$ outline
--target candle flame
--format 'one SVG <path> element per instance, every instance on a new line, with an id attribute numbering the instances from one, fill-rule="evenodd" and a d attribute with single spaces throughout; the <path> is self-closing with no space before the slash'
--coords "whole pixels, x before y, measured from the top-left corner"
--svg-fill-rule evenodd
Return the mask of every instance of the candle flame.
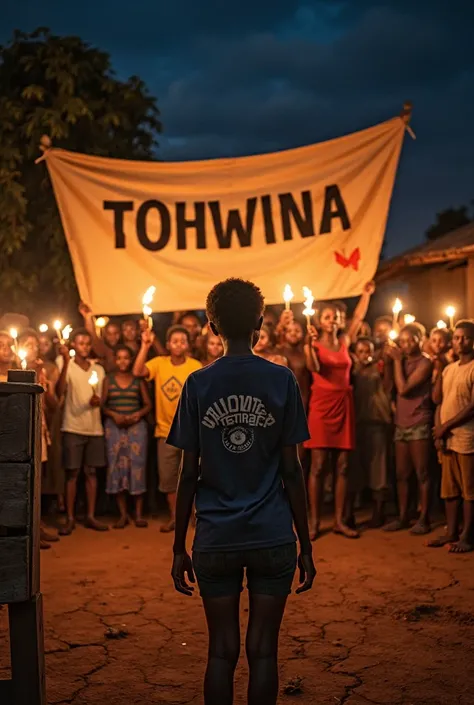
<path id="1" fill-rule="evenodd" d="M 414 315 L 409 314 L 405 314 L 404 319 L 404 321 L 405 325 L 409 325 L 415 322 L 416 318 Z"/>
<path id="2" fill-rule="evenodd" d="M 447 325 L 445 321 L 440 319 L 437 323 L 437 328 L 441 330 L 443 329 L 447 329 Z"/>
<path id="3" fill-rule="evenodd" d="M 403 307 L 401 300 L 398 298 L 396 298 L 394 305 L 392 309 L 393 314 L 397 315 L 402 311 Z"/>
<path id="4" fill-rule="evenodd" d="M 18 337 L 18 330 L 15 328 L 10 328 L 9 333 L 12 339 L 13 338 L 15 341 Z"/>
<path id="5" fill-rule="evenodd" d="M 395 340 L 398 338 L 398 334 L 397 331 L 392 329 L 389 333 L 389 336 L 390 340 L 394 341 Z"/>
<path id="6" fill-rule="evenodd" d="M 53 324 L 53 327 L 56 332 L 59 332 L 62 328 L 62 322 L 59 320 L 55 320 Z"/>
<path id="7" fill-rule="evenodd" d="M 49 328 L 47 324 L 40 324 L 39 328 L 39 332 L 43 334 L 47 332 L 48 332 Z"/>
<path id="8" fill-rule="evenodd" d="M 283 299 L 285 303 L 290 303 L 293 299 L 294 298 L 294 294 L 290 285 L 288 284 L 287 284 L 284 289 L 283 295 Z"/>
<path id="9" fill-rule="evenodd" d="M 68 341 L 73 330 L 72 326 L 69 323 L 62 331 L 61 336 L 63 341 Z"/>
<path id="10" fill-rule="evenodd" d="M 455 316 L 456 312 L 456 310 L 454 306 L 451 305 L 447 307 L 445 312 L 446 314 L 449 318 L 453 318 Z"/>
<path id="11" fill-rule="evenodd" d="M 311 317 L 316 313 L 313 307 L 314 299 L 312 292 L 308 287 L 303 287 L 303 294 L 305 298 L 304 303 L 305 309 L 304 307 L 303 314 L 306 316 Z"/>
<path id="12" fill-rule="evenodd" d="M 69 352 L 69 354 L 70 358 L 74 358 L 76 353 L 74 349 L 71 349 Z"/>
<path id="13" fill-rule="evenodd" d="M 22 370 L 26 370 L 27 366 L 27 359 L 26 361 L 27 356 L 27 352 L 24 348 L 20 348 L 18 352 L 18 356 L 20 360 L 21 368 Z"/>
<path id="14" fill-rule="evenodd" d="M 152 309 L 149 305 L 145 304 L 143 306 L 143 313 L 145 317 L 150 317 L 152 314 Z"/>
<path id="15" fill-rule="evenodd" d="M 142 303 L 144 306 L 146 305 L 150 306 L 152 304 L 155 292 L 156 292 L 156 286 L 152 286 L 147 289 L 142 299 Z"/>
<path id="16" fill-rule="evenodd" d="M 95 387 L 97 384 L 98 386 L 99 380 L 98 375 L 96 370 L 93 370 L 89 378 L 88 383 L 93 387 Z"/>
<path id="17" fill-rule="evenodd" d="M 97 318 L 96 322 L 95 323 L 96 326 L 101 329 L 104 328 L 107 324 L 109 319 L 106 317 L 100 316 L 102 317 Z"/>

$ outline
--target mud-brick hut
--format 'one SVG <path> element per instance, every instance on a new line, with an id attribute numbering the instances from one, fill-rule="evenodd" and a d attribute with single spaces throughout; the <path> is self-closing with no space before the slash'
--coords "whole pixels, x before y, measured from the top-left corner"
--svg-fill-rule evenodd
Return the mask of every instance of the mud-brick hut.
<path id="1" fill-rule="evenodd" d="M 451 305 L 456 308 L 456 318 L 465 317 L 474 318 L 474 221 L 447 234 L 389 260 L 381 262 L 376 277 L 378 298 L 388 298 L 396 293 L 402 298 L 405 312 L 409 311 L 428 326 L 433 325 L 443 317 L 446 321 L 445 308 Z"/>

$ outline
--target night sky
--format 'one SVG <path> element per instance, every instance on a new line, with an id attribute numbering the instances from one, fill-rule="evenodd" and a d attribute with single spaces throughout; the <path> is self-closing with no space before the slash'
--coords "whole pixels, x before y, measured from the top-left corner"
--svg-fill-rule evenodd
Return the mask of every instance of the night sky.
<path id="1" fill-rule="evenodd" d="M 386 255 L 392 255 L 423 240 L 423 234 L 440 209 L 470 203 L 474 196 L 474 2 L 470 0 L 301 0 L 86 0 L 70 3 L 59 0 L 3 0 L 0 27 L 0 42 L 8 41 L 14 28 L 29 31 L 39 26 L 49 26 L 56 34 L 74 34 L 110 53 L 118 75 L 140 74 L 158 100 L 164 127 L 157 156 L 165 160 L 181 160 L 261 153 L 313 143 L 370 126 L 398 114 L 407 98 L 414 103 L 412 125 L 418 140 L 406 138 L 389 219 Z"/>

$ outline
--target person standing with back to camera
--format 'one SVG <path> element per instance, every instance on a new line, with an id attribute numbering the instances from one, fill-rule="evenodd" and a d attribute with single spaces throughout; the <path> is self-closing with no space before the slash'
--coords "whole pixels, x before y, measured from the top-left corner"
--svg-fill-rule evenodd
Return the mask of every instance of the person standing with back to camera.
<path id="1" fill-rule="evenodd" d="M 168 440 L 172 446 L 184 449 L 184 459 L 178 489 L 176 509 L 176 527 L 172 575 L 176 589 L 186 595 L 193 595 L 186 578 L 194 582 L 193 564 L 204 605 L 209 633 L 208 661 L 204 685 L 204 705 L 231 705 L 233 701 L 233 680 L 240 649 L 239 602 L 245 570 L 249 595 L 249 622 L 246 639 L 246 650 L 249 667 L 248 705 L 275 705 L 278 693 L 278 673 L 277 654 L 280 627 L 297 564 L 293 519 L 299 541 L 300 593 L 310 589 L 316 574 L 308 531 L 304 482 L 297 451 L 297 445 L 309 437 L 306 420 L 296 379 L 290 370 L 254 355 L 252 351 L 263 321 L 264 301 L 261 292 L 254 284 L 238 279 L 230 279 L 215 286 L 207 298 L 207 313 L 212 331 L 223 339 L 225 355 L 212 365 L 191 375 L 186 382 Z M 186 550 L 186 534 L 195 499 L 197 519 L 192 561 Z"/>

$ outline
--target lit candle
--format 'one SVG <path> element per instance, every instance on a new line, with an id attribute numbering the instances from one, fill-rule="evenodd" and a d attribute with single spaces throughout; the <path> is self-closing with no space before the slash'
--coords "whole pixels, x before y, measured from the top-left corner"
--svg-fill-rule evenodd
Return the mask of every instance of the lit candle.
<path id="1" fill-rule="evenodd" d="M 21 369 L 26 371 L 27 365 L 27 352 L 25 349 L 21 348 L 18 352 L 18 357 L 20 360 Z"/>
<path id="2" fill-rule="evenodd" d="M 416 319 L 415 316 L 414 316 L 410 314 L 405 314 L 404 317 L 404 323 L 405 325 L 409 325 L 415 322 Z"/>
<path id="3" fill-rule="evenodd" d="M 291 302 L 294 298 L 294 294 L 289 284 L 287 284 L 284 289 L 283 296 L 283 297 L 285 304 L 285 311 L 289 311 L 291 306 Z"/>
<path id="4" fill-rule="evenodd" d="M 69 354 L 70 358 L 74 358 L 76 354 L 74 349 L 71 349 L 69 352 Z"/>
<path id="5" fill-rule="evenodd" d="M 157 288 L 151 285 L 145 293 L 142 299 L 142 307 L 143 316 L 147 324 L 149 329 L 151 330 L 153 326 L 152 311 L 151 305 Z"/>
<path id="6" fill-rule="evenodd" d="M 103 329 L 105 328 L 110 318 L 102 316 L 98 318 L 97 318 L 95 322 L 96 332 L 98 337 L 101 337 Z"/>
<path id="7" fill-rule="evenodd" d="M 13 343 L 12 349 L 15 354 L 18 355 L 18 330 L 15 328 L 10 328 L 9 333 L 10 335 L 13 340 L 14 345 Z"/>
<path id="8" fill-rule="evenodd" d="M 94 395 L 97 395 L 99 380 L 96 370 L 93 370 L 89 378 L 88 382 L 89 384 L 92 388 Z"/>
<path id="9" fill-rule="evenodd" d="M 40 324 L 39 328 L 39 332 L 43 334 L 47 332 L 48 332 L 49 328 L 47 324 Z"/>
<path id="10" fill-rule="evenodd" d="M 443 329 L 447 329 L 447 325 L 445 321 L 440 319 L 437 323 L 437 328 L 441 330 Z"/>
<path id="11" fill-rule="evenodd" d="M 305 298 L 304 303 L 305 307 L 302 314 L 306 316 L 308 329 L 311 326 L 312 320 L 313 315 L 314 317 L 315 311 L 313 307 L 314 299 L 312 292 L 308 287 L 303 287 L 303 294 Z"/>
<path id="12" fill-rule="evenodd" d="M 62 330 L 61 337 L 61 344 L 63 344 L 70 339 L 70 334 L 71 334 L 73 329 L 71 325 L 69 324 Z"/>
<path id="13" fill-rule="evenodd" d="M 454 329 L 454 319 L 456 312 L 456 310 L 454 306 L 451 305 L 447 307 L 445 312 L 449 319 L 450 323 L 450 329 Z"/>
<path id="14" fill-rule="evenodd" d="M 59 320 L 55 320 L 53 324 L 53 327 L 55 331 L 58 338 L 60 339 L 60 335 L 62 327 L 62 322 Z"/>
<path id="15" fill-rule="evenodd" d="M 396 298 L 394 305 L 392 309 L 393 317 L 393 327 L 396 327 L 398 323 L 399 315 L 403 308 L 402 301 L 398 298 Z"/>
<path id="16" fill-rule="evenodd" d="M 391 341 L 395 341 L 398 337 L 398 335 L 397 331 L 392 329 L 389 333 L 389 337 Z"/>

